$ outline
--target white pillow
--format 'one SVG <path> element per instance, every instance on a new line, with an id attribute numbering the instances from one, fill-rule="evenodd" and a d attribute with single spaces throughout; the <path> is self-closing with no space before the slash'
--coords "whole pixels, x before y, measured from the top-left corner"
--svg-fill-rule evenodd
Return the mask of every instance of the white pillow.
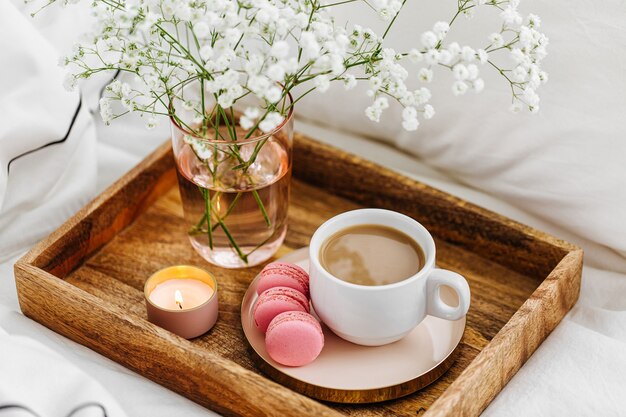
<path id="1" fill-rule="evenodd" d="M 626 139 L 623 121 L 626 114 L 626 32 L 623 28 L 626 12 L 622 1 L 612 0 L 598 4 L 581 0 L 536 1 L 522 1 L 520 8 L 523 13 L 536 13 L 543 19 L 542 30 L 550 39 L 549 54 L 544 63 L 551 80 L 538 91 L 542 98 L 540 114 L 536 115 L 509 113 L 510 93 L 508 83 L 486 65 L 480 69 L 487 84 L 484 93 L 453 97 L 449 75 L 439 70 L 430 86 L 437 115 L 431 120 L 423 121 L 418 132 L 405 132 L 400 125 L 399 111 L 390 108 L 379 124 L 368 121 L 362 113 L 371 100 L 363 90 L 346 92 L 338 84 L 325 94 L 312 94 L 298 104 L 298 114 L 309 119 L 391 143 L 452 174 L 465 183 L 483 189 L 532 214 L 583 237 L 608 247 L 624 256 L 626 252 Z M 400 51 L 417 46 L 420 33 L 437 20 L 447 20 L 454 12 L 454 2 L 408 2 L 389 37 L 390 45 Z M 474 20 L 463 19 L 447 34 L 450 41 L 479 46 L 486 44 L 486 36 L 499 27 L 497 14 L 489 13 L 478 21 L 478 11 Z M 366 15 L 371 22 L 377 21 L 366 9 L 348 4 L 334 9 L 338 20 L 363 21 Z"/>

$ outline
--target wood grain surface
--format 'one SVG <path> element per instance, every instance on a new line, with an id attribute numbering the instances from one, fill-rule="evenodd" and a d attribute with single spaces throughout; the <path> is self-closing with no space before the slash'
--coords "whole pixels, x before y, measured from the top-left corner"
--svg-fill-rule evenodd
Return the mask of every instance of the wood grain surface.
<path id="1" fill-rule="evenodd" d="M 307 244 L 314 230 L 326 219 L 344 211 L 364 206 L 394 209 L 416 218 L 432 231 L 438 247 L 437 264 L 465 275 L 473 292 L 466 328 L 455 363 L 446 374 L 423 390 L 400 399 L 377 404 L 359 405 L 323 404 L 296 393 L 268 379 L 257 366 L 241 330 L 239 311 L 244 291 L 262 266 L 244 270 L 225 270 L 207 264 L 192 248 L 187 240 L 170 147 L 165 144 L 16 263 L 15 272 L 20 303 L 23 313 L 64 335 L 209 408 L 226 415 L 261 416 L 344 416 L 476 416 L 483 410 L 564 316 L 578 298 L 583 251 L 572 245 L 313 140 L 297 135 L 294 150 L 294 178 L 287 238 L 277 257 Z M 219 283 L 220 317 L 215 327 L 207 334 L 189 342 L 147 322 L 142 285 L 155 270 L 174 264 L 196 265 L 215 273 Z"/>

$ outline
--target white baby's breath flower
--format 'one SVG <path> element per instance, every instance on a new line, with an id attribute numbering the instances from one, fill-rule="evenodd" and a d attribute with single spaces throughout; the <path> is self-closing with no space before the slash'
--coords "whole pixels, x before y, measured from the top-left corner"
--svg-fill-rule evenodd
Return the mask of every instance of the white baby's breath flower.
<path id="1" fill-rule="evenodd" d="M 417 130 L 419 126 L 419 122 L 417 118 L 409 120 L 403 120 L 402 124 L 403 128 L 407 131 L 413 131 Z"/>
<path id="2" fill-rule="evenodd" d="M 483 91 L 485 84 L 484 85 L 484 80 L 480 78 L 476 78 L 472 83 L 473 90 L 477 93 L 479 93 L 482 91 Z"/>
<path id="3" fill-rule="evenodd" d="M 474 80 L 478 77 L 479 73 L 478 67 L 474 64 L 469 64 L 468 66 L 467 64 L 468 77 L 466 77 L 470 80 Z"/>
<path id="4" fill-rule="evenodd" d="M 322 93 L 325 92 L 329 89 L 330 85 L 330 81 L 329 77 L 325 75 L 320 75 L 322 76 L 318 76 L 315 80 L 315 85 L 318 91 Z"/>
<path id="5" fill-rule="evenodd" d="M 389 107 L 388 99 L 385 97 L 378 97 L 371 106 L 367 107 L 365 113 L 370 120 L 378 122 L 383 111 Z"/>
<path id="6" fill-rule="evenodd" d="M 453 83 L 452 87 L 452 91 L 455 96 L 462 95 L 466 93 L 468 89 L 468 84 L 463 81 L 458 80 Z"/>
<path id="7" fill-rule="evenodd" d="M 510 52 L 510 57 L 519 65 L 524 67 L 525 68 L 529 68 L 532 63 L 532 60 L 530 56 L 525 53 L 519 48 L 513 48 Z"/>
<path id="8" fill-rule="evenodd" d="M 353 74 L 348 74 L 343 77 L 344 87 L 346 90 L 350 90 L 357 86 L 357 82 L 356 78 Z"/>
<path id="9" fill-rule="evenodd" d="M 150 130 L 155 128 L 158 126 L 158 122 L 159 122 L 158 118 L 157 118 L 153 116 L 149 117 L 146 123 L 146 128 Z"/>
<path id="10" fill-rule="evenodd" d="M 539 96 L 536 93 L 533 88 L 526 88 L 523 93 L 523 98 L 526 103 L 531 107 L 537 106 L 540 100 Z"/>
<path id="11" fill-rule="evenodd" d="M 533 14 L 529 14 L 527 17 L 527 23 L 529 27 L 537 29 L 538 28 L 541 26 L 541 20 L 538 15 Z"/>
<path id="12" fill-rule="evenodd" d="M 279 64 L 272 64 L 268 69 L 266 74 L 272 81 L 279 82 L 284 80 L 285 74 L 285 70 L 283 66 Z"/>
<path id="13" fill-rule="evenodd" d="M 280 113 L 276 112 L 271 112 L 267 114 L 264 120 L 259 123 L 259 127 L 263 132 L 268 133 L 275 129 L 283 122 L 284 118 Z"/>
<path id="14" fill-rule="evenodd" d="M 483 64 L 487 63 L 489 59 L 489 54 L 483 49 L 478 49 L 477 52 L 477 56 L 480 63 Z"/>
<path id="15" fill-rule="evenodd" d="M 434 49 L 430 49 L 423 55 L 426 63 L 430 65 L 434 65 L 438 63 L 440 60 L 440 56 L 439 58 L 440 53 L 439 51 L 433 48 Z"/>
<path id="16" fill-rule="evenodd" d="M 102 119 L 105 124 L 109 124 L 112 119 L 114 115 L 110 102 L 109 98 L 104 97 L 99 100 L 100 112 L 100 114 Z"/>
<path id="17" fill-rule="evenodd" d="M 77 79 L 74 75 L 70 73 L 66 73 L 64 79 L 63 83 L 63 87 L 68 91 L 74 91 L 76 87 L 77 83 Z"/>
<path id="18" fill-rule="evenodd" d="M 382 84 L 382 80 L 378 76 L 374 76 L 369 79 L 369 85 L 371 90 L 375 92 L 379 90 Z"/>
<path id="19" fill-rule="evenodd" d="M 444 50 L 439 51 L 438 58 L 438 63 L 445 65 L 449 65 L 452 61 L 452 55 L 449 51 L 444 49 Z"/>
<path id="20" fill-rule="evenodd" d="M 227 91 L 218 96 L 218 104 L 223 108 L 227 108 L 231 107 L 234 103 L 236 97 L 235 97 Z"/>
<path id="21" fill-rule="evenodd" d="M 454 59 L 459 55 L 461 54 L 461 49 L 460 45 L 456 42 L 453 42 L 449 44 L 446 49 L 451 54 L 453 59 Z"/>
<path id="22" fill-rule="evenodd" d="M 302 32 L 300 39 L 300 45 L 305 56 L 309 59 L 315 59 L 320 56 L 321 48 L 314 33 L 310 32 Z"/>
<path id="23" fill-rule="evenodd" d="M 403 120 L 402 125 L 405 130 L 409 131 L 413 131 L 417 129 L 419 125 L 419 121 L 417 119 L 417 111 L 414 107 L 408 106 L 403 109 L 402 116 Z"/>
<path id="24" fill-rule="evenodd" d="M 255 107 L 248 107 L 244 110 L 244 114 L 240 118 L 240 126 L 245 130 L 249 130 L 254 126 L 256 121 L 260 116 L 260 112 L 259 108 Z"/>
<path id="25" fill-rule="evenodd" d="M 543 46 L 539 46 L 534 49 L 533 53 L 535 57 L 538 61 L 542 60 L 547 56 L 547 52 L 545 47 Z"/>
<path id="26" fill-rule="evenodd" d="M 244 111 L 244 115 L 249 118 L 255 120 L 260 116 L 260 109 L 257 107 L 247 107 Z"/>
<path id="27" fill-rule="evenodd" d="M 422 53 L 418 50 L 414 48 L 408 52 L 408 56 L 411 62 L 416 63 L 418 63 L 422 61 L 423 59 Z"/>
<path id="28" fill-rule="evenodd" d="M 264 96 L 266 92 L 270 87 L 271 83 L 269 79 L 263 76 L 254 76 L 249 78 L 247 84 L 248 88 L 258 96 Z"/>
<path id="29" fill-rule="evenodd" d="M 388 21 L 392 19 L 400 10 L 402 6 L 402 0 L 372 0 L 373 7 L 384 21 Z"/>
<path id="30" fill-rule="evenodd" d="M 239 123 L 242 128 L 242 129 L 247 130 L 251 129 L 254 126 L 255 122 L 254 120 L 249 118 L 244 115 L 240 117 Z"/>
<path id="31" fill-rule="evenodd" d="M 427 103 L 424 107 L 424 118 L 426 119 L 430 119 L 435 115 L 435 111 L 432 105 L 428 104 Z"/>
<path id="32" fill-rule="evenodd" d="M 476 53 L 474 49 L 468 46 L 463 46 L 461 50 L 461 55 L 463 60 L 468 63 L 475 61 L 476 57 Z"/>
<path id="33" fill-rule="evenodd" d="M 138 55 L 125 53 L 122 58 L 121 63 L 122 67 L 126 69 L 131 70 L 133 71 L 137 69 L 137 66 L 139 62 L 139 57 L 137 56 Z"/>
<path id="34" fill-rule="evenodd" d="M 417 104 L 414 96 L 412 92 L 411 91 L 407 91 L 402 94 L 398 100 L 403 106 L 414 106 Z"/>
<path id="35" fill-rule="evenodd" d="M 528 72 L 525 68 L 521 66 L 516 66 L 513 70 L 511 74 L 511 78 L 515 81 L 520 82 L 525 82 L 528 76 Z"/>
<path id="36" fill-rule="evenodd" d="M 534 40 L 534 31 L 528 27 L 524 26 L 523 25 L 520 29 L 519 34 L 519 41 L 521 46 L 527 48 L 529 48 L 533 46 L 536 46 Z"/>
<path id="37" fill-rule="evenodd" d="M 373 106 L 368 106 L 365 110 L 365 114 L 368 118 L 370 120 L 375 122 L 379 122 L 380 121 L 380 117 L 382 113 L 382 110 Z"/>
<path id="38" fill-rule="evenodd" d="M 277 86 L 273 86 L 266 90 L 264 97 L 267 100 L 271 103 L 275 103 L 277 102 L 281 99 L 282 93 L 281 89 Z"/>
<path id="39" fill-rule="evenodd" d="M 265 24 L 263 25 L 268 25 L 278 20 L 279 16 L 279 12 L 278 8 L 274 6 L 269 3 L 265 3 L 263 7 L 259 9 L 255 16 L 256 20 L 260 23 Z"/>
<path id="40" fill-rule="evenodd" d="M 407 120 L 416 118 L 417 116 L 417 110 L 413 107 L 408 106 L 410 107 L 405 107 L 402 112 L 402 116 L 403 120 Z"/>
<path id="41" fill-rule="evenodd" d="M 199 53 L 201 58 L 205 61 L 207 61 L 213 57 L 214 53 L 213 49 L 210 44 L 206 44 L 200 49 Z"/>
<path id="42" fill-rule="evenodd" d="M 418 78 L 423 82 L 427 82 L 428 83 L 432 81 L 433 77 L 433 71 L 428 68 L 424 67 L 419 70 L 418 74 Z"/>
<path id="43" fill-rule="evenodd" d="M 68 66 L 71 61 L 70 57 L 66 56 L 60 56 L 58 60 L 58 66 L 63 67 L 64 67 Z"/>
<path id="44" fill-rule="evenodd" d="M 438 40 L 437 36 L 434 32 L 430 31 L 425 31 L 421 36 L 421 42 L 424 47 L 429 48 L 434 48 L 436 45 Z"/>
<path id="45" fill-rule="evenodd" d="M 289 44 L 285 41 L 279 40 L 281 41 L 276 41 L 272 46 L 270 50 L 270 55 L 275 58 L 280 59 L 286 58 L 288 56 L 289 52 Z"/>
<path id="46" fill-rule="evenodd" d="M 211 31 L 209 26 L 206 22 L 202 21 L 199 21 L 201 22 L 197 22 L 193 27 L 193 30 L 195 34 L 199 39 L 203 39 L 206 38 L 210 35 Z"/>
<path id="47" fill-rule="evenodd" d="M 388 108 L 389 107 L 389 103 L 387 98 L 385 97 L 379 97 L 375 100 L 374 105 L 374 106 L 383 110 Z"/>
<path id="48" fill-rule="evenodd" d="M 115 95 L 120 95 L 121 93 L 122 85 L 121 81 L 120 81 L 116 79 L 107 85 L 105 88 L 106 91 L 110 92 Z"/>
<path id="49" fill-rule="evenodd" d="M 509 25 L 513 25 L 517 24 L 518 25 L 522 23 L 522 17 L 518 11 L 510 5 L 505 7 L 503 11 L 501 12 L 500 16 L 505 23 Z"/>
<path id="50" fill-rule="evenodd" d="M 548 38 L 538 31 L 542 21 L 532 13 L 523 20 L 518 10 L 519 0 L 469 0 L 458 5 L 457 12 L 465 13 L 497 8 L 502 20 L 485 49 L 475 49 L 480 45 L 468 44 L 460 39 L 446 43 L 450 37 L 450 24 L 443 20 L 433 23 L 430 30 L 412 35 L 408 51 L 391 49 L 381 33 L 358 25 L 348 26 L 335 23 L 331 7 L 319 7 L 318 3 L 307 0 L 126 0 L 123 9 L 100 5 L 104 0 L 94 0 L 95 25 L 89 41 L 76 45 L 71 54 L 60 62 L 72 73 L 66 80 L 66 86 L 73 87 L 76 81 L 107 69 L 128 70 L 136 75 L 136 84 L 116 82 L 106 87 L 100 113 L 107 122 L 115 118 L 113 107 L 123 113 L 122 108 L 145 115 L 160 113 L 162 109 L 153 107 L 155 97 L 172 97 L 181 86 L 201 79 L 206 100 L 228 109 L 247 96 L 263 103 L 254 114 L 246 112 L 238 119 L 243 129 L 252 129 L 260 119 L 264 130 L 272 130 L 284 119 L 271 105 L 280 101 L 293 85 L 306 84 L 293 92 L 308 91 L 314 85 L 316 91 L 325 92 L 333 81 L 339 80 L 347 90 L 354 88 L 358 78 L 370 80 L 366 92 L 375 101 L 365 110 L 368 118 L 378 121 L 392 99 L 404 107 L 402 122 L 404 129 L 413 130 L 419 125 L 418 112 L 427 120 L 435 113 L 430 103 L 431 93 L 427 88 L 412 89 L 408 63 L 420 63 L 416 74 L 421 82 L 431 82 L 435 71 L 451 71 L 453 76 L 453 92 L 459 96 L 469 90 L 479 92 L 485 87 L 477 63 L 496 65 L 500 54 L 509 57 L 514 64 L 495 70 L 509 77 L 515 102 L 535 113 L 539 107 L 538 88 L 548 80 L 540 62 L 547 54 Z M 370 4 L 384 20 L 391 21 L 401 9 L 405 0 L 371 0 Z M 195 115 L 194 123 L 201 123 L 204 116 L 199 97 L 176 97 L 178 102 L 187 102 Z M 211 153 L 199 143 L 190 145 L 202 152 Z M 333 6 L 332 0 L 323 0 L 323 6 Z"/>
<path id="51" fill-rule="evenodd" d="M 501 48 L 504 44 L 504 40 L 501 34 L 499 33 L 492 33 L 488 38 L 490 43 L 492 47 L 497 48 Z"/>
<path id="52" fill-rule="evenodd" d="M 131 94 L 132 90 L 131 86 L 127 83 L 122 83 L 120 93 L 121 91 L 122 96 L 128 96 Z"/>
<path id="53" fill-rule="evenodd" d="M 132 99 L 131 99 L 127 97 L 121 97 L 119 100 L 123 107 L 130 112 L 134 111 L 135 109 L 135 104 Z"/>
<path id="54" fill-rule="evenodd" d="M 424 87 L 414 91 L 413 94 L 414 95 L 416 104 L 420 105 L 426 103 L 431 99 L 432 95 L 429 89 Z"/>
<path id="55" fill-rule="evenodd" d="M 464 64 L 458 64 L 453 67 L 452 71 L 455 78 L 455 79 L 460 80 L 465 80 L 469 78 L 469 72 L 467 68 Z"/>
<path id="56" fill-rule="evenodd" d="M 448 32 L 450 28 L 449 24 L 447 22 L 443 21 L 438 21 L 433 27 L 433 31 L 437 36 L 439 40 L 441 40 L 445 37 Z"/>

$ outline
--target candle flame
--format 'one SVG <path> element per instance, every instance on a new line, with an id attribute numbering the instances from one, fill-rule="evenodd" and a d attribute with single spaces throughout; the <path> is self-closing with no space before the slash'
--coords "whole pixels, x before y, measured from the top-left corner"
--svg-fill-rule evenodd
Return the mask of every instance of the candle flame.
<path id="1" fill-rule="evenodd" d="M 178 308 L 182 309 L 183 298 L 182 293 L 178 290 L 175 291 L 174 299 L 175 297 L 175 303 L 180 307 Z"/>

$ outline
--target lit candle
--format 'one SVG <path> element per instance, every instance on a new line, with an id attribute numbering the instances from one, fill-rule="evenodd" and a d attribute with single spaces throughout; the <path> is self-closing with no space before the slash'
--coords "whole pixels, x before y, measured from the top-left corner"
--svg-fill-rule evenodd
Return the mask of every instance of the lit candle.
<path id="1" fill-rule="evenodd" d="M 217 285 L 213 276 L 204 270 L 191 266 L 180 265 L 162 269 L 151 276 L 145 283 L 144 290 L 149 321 L 183 337 L 188 339 L 202 335 L 212 328 L 218 317 Z"/>
<path id="2" fill-rule="evenodd" d="M 201 281 L 194 279 L 177 279 L 169 279 L 157 285 L 149 294 L 149 298 L 151 302 L 162 308 L 174 310 L 179 310 L 195 308 L 205 302 L 213 295 L 214 291 L 211 286 Z"/>

